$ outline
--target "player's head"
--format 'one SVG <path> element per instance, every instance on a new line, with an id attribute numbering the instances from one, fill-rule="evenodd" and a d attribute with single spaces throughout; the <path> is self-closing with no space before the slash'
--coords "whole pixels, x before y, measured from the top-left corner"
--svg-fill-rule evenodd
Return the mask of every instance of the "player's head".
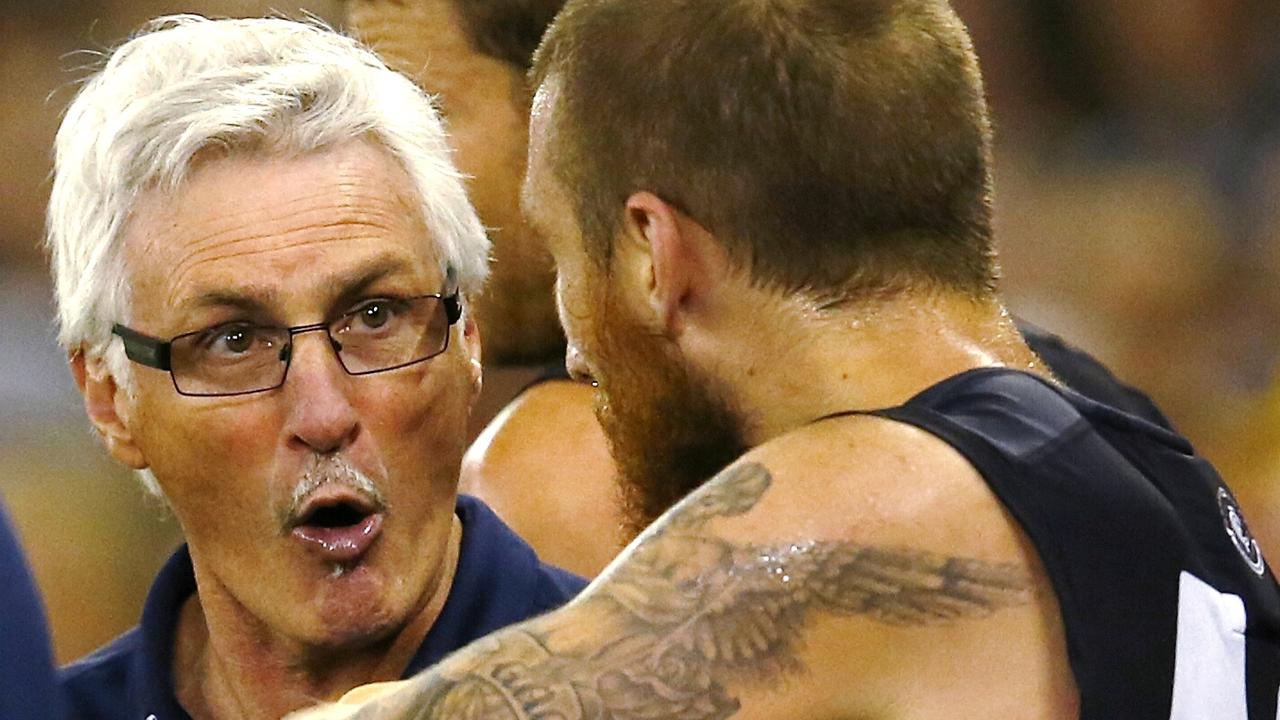
<path id="1" fill-rule="evenodd" d="M 700 397 L 701 412 L 732 418 L 736 413 L 664 343 L 639 330 L 636 312 L 644 313 L 643 289 L 617 281 L 616 258 L 628 239 L 645 238 L 650 228 L 640 226 L 653 203 L 710 236 L 749 284 L 780 296 L 799 294 L 821 305 L 891 297 L 908 292 L 937 292 L 975 298 L 990 297 L 996 273 L 991 241 L 990 129 L 978 67 L 966 30 L 945 0 L 673 0 L 653 4 L 614 0 L 570 0 L 543 39 L 532 74 L 535 90 L 525 200 L 532 218 L 548 236 L 560 271 L 562 316 L 574 350 L 601 385 L 605 424 L 615 442 L 643 455 L 617 458 L 624 468 L 677 454 L 652 448 L 707 443 L 716 422 L 644 412 L 661 404 L 626 396 L 630 388 L 663 388 L 656 366 L 670 377 L 687 377 L 670 406 L 688 406 L 691 395 Z M 742 436 L 729 423 L 717 434 L 725 452 L 699 454 L 726 462 Z M 679 468 L 645 467 L 633 474 L 647 477 L 678 474 Z M 706 477 L 701 466 L 688 482 Z"/>
<path id="2" fill-rule="evenodd" d="M 451 159 L 442 124 L 423 92 L 353 40 L 322 27 L 276 19 L 214 21 L 185 16 L 159 19 L 112 54 L 71 103 L 59 132 L 48 227 L 61 335 L 91 418 L 114 458 L 147 474 L 151 488 L 164 494 L 184 530 L 204 593 L 219 589 L 272 630 L 303 644 L 344 646 L 386 636 L 407 620 L 440 570 L 451 525 L 466 422 L 479 382 L 477 336 L 461 309 L 482 286 L 487 270 L 487 241 Z"/>
<path id="3" fill-rule="evenodd" d="M 486 339 L 486 359 L 500 363 L 556 357 L 563 351 L 563 339 L 555 314 L 552 290 L 553 274 L 545 249 L 531 236 L 519 213 L 518 198 L 525 162 L 529 97 L 525 79 L 538 41 L 564 0 L 347 0 L 347 16 L 352 29 L 390 64 L 439 98 L 459 167 L 470 176 L 468 189 L 494 244 L 493 279 L 476 305 Z"/>

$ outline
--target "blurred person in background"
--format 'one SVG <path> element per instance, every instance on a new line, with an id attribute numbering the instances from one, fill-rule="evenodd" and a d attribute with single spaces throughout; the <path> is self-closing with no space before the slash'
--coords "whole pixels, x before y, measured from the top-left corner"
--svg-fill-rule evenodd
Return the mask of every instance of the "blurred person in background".
<path id="1" fill-rule="evenodd" d="M 1014 60 L 996 64 L 991 100 L 1001 121 L 996 215 L 1010 297 L 1016 308 L 1095 349 L 1109 366 L 1149 390 L 1202 452 L 1230 470 L 1241 447 L 1237 419 L 1257 401 L 1280 358 L 1280 337 L 1271 318 L 1280 289 L 1266 262 L 1265 219 L 1278 202 L 1265 183 L 1265 158 L 1280 136 L 1280 4 L 1250 0 L 1192 0 L 1171 5 L 1151 0 L 957 0 L 962 16 L 971 8 L 982 21 L 974 37 L 983 56 Z"/>
<path id="2" fill-rule="evenodd" d="M 526 161 L 528 112 L 531 95 L 525 79 L 535 47 L 564 0 L 348 0 L 346 17 L 354 34 L 373 48 L 390 66 L 401 71 L 439 99 L 459 168 L 470 175 L 469 193 L 493 243 L 492 275 L 479 301 L 478 321 L 485 337 L 485 377 L 493 411 L 507 405 L 464 456 L 462 490 L 482 498 L 548 561 L 589 576 L 601 570 L 625 544 L 620 505 L 606 442 L 594 417 L 591 388 L 569 380 L 564 370 L 564 337 L 555 314 L 552 265 L 546 248 L 532 233 L 519 210 L 519 191 Z M 516 384 L 492 382 L 505 371 L 513 373 Z M 535 363 L 531 372 L 518 369 L 520 364 Z"/>
<path id="3" fill-rule="evenodd" d="M 518 197 L 528 139 L 526 119 L 531 96 L 525 80 L 536 44 L 565 0 L 487 0 L 478 3 L 455 0 L 348 0 L 348 20 L 354 32 L 388 62 L 440 98 L 460 167 L 471 174 L 470 192 L 497 248 L 495 266 L 506 264 L 506 273 L 494 273 L 484 296 L 496 300 L 484 334 L 489 339 L 512 323 L 523 325 L 524 332 L 506 337 L 505 353 L 495 360 L 486 341 L 486 368 L 509 359 L 536 356 L 564 348 L 559 324 L 528 325 L 520 314 L 506 316 L 504 308 L 544 305 L 553 296 L 544 261 L 529 262 L 547 252 L 518 211 Z M 463 462 L 462 488 L 482 498 L 547 560 L 591 577 L 603 569 L 631 538 L 623 528 L 625 502 L 608 449 L 594 416 L 592 392 L 583 384 L 570 382 L 562 360 L 556 358 L 537 383 L 521 391 L 470 447 Z M 1074 388 L 1163 425 L 1169 424 L 1162 413 L 1144 394 L 1121 383 L 1102 365 L 1050 332 L 1022 322 L 1019 329 L 1050 368 Z"/>
<path id="4" fill-rule="evenodd" d="M 1269 389 L 1235 428 L 1242 441 L 1230 459 L 1232 476 L 1241 478 L 1240 494 L 1242 503 L 1265 551 L 1273 557 L 1280 556 L 1280 367 L 1277 367 L 1271 379 Z M 1259 271 L 1271 279 L 1271 292 L 1259 294 L 1251 300 L 1271 322 L 1269 332 L 1280 334 L 1280 286 L 1280 240 L 1280 144 L 1273 149 L 1264 162 L 1266 182 L 1262 186 L 1262 193 L 1276 199 L 1266 217 Z"/>
<path id="5" fill-rule="evenodd" d="M 187 540 L 154 580 L 138 627 L 63 671 L 62 682 L 78 718 L 273 718 L 360 685 L 419 671 L 474 638 L 565 603 L 584 583 L 545 564 L 482 504 L 456 494 L 470 408 L 480 388 L 480 339 L 465 306 L 486 278 L 487 242 L 451 160 L 440 120 L 422 92 L 356 42 L 319 26 L 280 20 L 213 21 L 181 15 L 158 20 L 113 53 L 73 100 L 58 135 L 48 229 L 62 342 L 91 421 L 112 458 L 138 471 L 149 488 L 168 502 Z"/>
<path id="6" fill-rule="evenodd" d="M 1119 718 L 1273 718 L 1280 679 L 1280 591 L 1222 478 L 1170 429 L 1080 395 L 1055 381 L 1017 332 L 997 293 L 991 220 L 990 129 L 976 60 L 963 27 L 943 0 L 821 2 L 569 0 L 538 50 L 524 204 L 528 221 L 550 246 L 558 270 L 557 295 L 574 374 L 597 381 L 597 411 L 635 503 L 626 508 L 634 526 L 650 526 L 573 605 L 480 641 L 356 714 L 360 717 L 464 718 L 605 717 L 933 717 Z"/>
<path id="7" fill-rule="evenodd" d="M 53 658 L 49 640 L 48 628 L 39 594 L 26 562 L 23 551 L 2 504 L 0 504 L 0 608 L 4 609 L 0 617 L 0 720 L 60 720 L 65 714 L 61 693 L 55 681 Z"/>

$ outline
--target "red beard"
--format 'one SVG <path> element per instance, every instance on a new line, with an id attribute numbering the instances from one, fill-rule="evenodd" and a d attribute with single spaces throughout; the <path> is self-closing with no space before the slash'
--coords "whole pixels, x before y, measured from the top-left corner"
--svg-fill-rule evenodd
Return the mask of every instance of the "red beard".
<path id="1" fill-rule="evenodd" d="M 624 523 L 630 540 L 663 513 L 747 451 L 737 416 L 711 383 L 695 377 L 670 341 L 644 327 L 617 303 L 605 302 L 596 333 L 596 414 L 608 440 L 618 470 Z"/>

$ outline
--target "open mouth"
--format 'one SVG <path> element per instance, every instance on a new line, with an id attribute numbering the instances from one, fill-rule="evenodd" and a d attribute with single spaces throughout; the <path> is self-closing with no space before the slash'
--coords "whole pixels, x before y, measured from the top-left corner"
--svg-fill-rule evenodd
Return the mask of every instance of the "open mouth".
<path id="1" fill-rule="evenodd" d="M 371 513 L 351 503 L 340 502 L 334 505 L 327 505 L 315 508 L 298 524 L 322 528 L 340 528 L 357 525 Z"/>
<path id="2" fill-rule="evenodd" d="M 348 488 L 325 488 L 314 495 L 304 504 L 293 523 L 289 534 L 308 549 L 329 563 L 350 563 L 359 559 L 373 544 L 380 532 L 384 514 L 380 507 L 362 494 Z"/>

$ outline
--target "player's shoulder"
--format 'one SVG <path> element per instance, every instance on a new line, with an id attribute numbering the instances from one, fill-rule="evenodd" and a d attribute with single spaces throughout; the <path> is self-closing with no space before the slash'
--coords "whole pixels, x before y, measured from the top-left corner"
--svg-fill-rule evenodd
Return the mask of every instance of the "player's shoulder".
<path id="1" fill-rule="evenodd" d="M 1019 528 L 977 470 L 960 452 L 938 437 L 909 424 L 873 415 L 847 415 L 812 423 L 775 438 L 746 453 L 727 472 L 750 466 L 767 476 L 770 489 L 761 499 L 760 518 L 768 518 L 760 527 L 784 533 L 801 531 L 831 538 L 878 544 L 909 544 L 923 549 L 964 552 L 986 557 L 1015 560 L 1026 556 L 1026 542 Z"/>
<path id="2" fill-rule="evenodd" d="M 516 461 L 525 462 L 546 456 L 549 448 L 580 443 L 584 434 L 589 434 L 595 427 L 592 389 L 579 383 L 557 380 L 537 384 L 518 395 L 494 418 L 479 436 L 464 460 L 464 470 L 482 470 L 487 466 Z"/>
<path id="3" fill-rule="evenodd" d="M 604 435 L 595 419 L 591 387 L 563 380 L 537 384 L 520 395 L 488 426 L 464 456 L 460 474 L 460 490 L 482 499 L 549 562 L 593 576 L 621 549 L 620 539 L 613 539 L 620 522 L 616 508 L 613 464 Z"/>
<path id="4" fill-rule="evenodd" d="M 513 399 L 503 414 L 513 417 L 534 413 L 540 414 L 550 412 L 560 416 L 586 421 L 593 417 L 593 388 L 587 384 L 566 379 L 554 378 L 528 387 Z"/>
<path id="5" fill-rule="evenodd" d="M 944 442 L 914 427 L 876 416 L 846 416 L 810 424 L 756 446 L 683 501 L 640 539 L 611 577 L 623 588 L 599 587 L 631 603 L 635 576 L 668 561 L 689 586 L 717 587 L 717 571 L 737 582 L 718 598 L 716 607 L 732 606 L 733 588 L 747 584 L 755 605 L 806 614 L 812 633 L 800 658 L 809 670 L 786 697 L 795 702 L 800 695 L 832 717 L 904 716 L 887 708 L 917 707 L 913 716 L 941 717 L 958 704 L 984 716 L 1073 717 L 1074 698 L 1059 611 L 1050 583 L 1031 543 L 968 461 Z M 994 695 L 981 690 L 989 677 L 1010 677 L 1008 692 Z M 937 705 L 919 711 L 922 697 Z"/>
<path id="6" fill-rule="evenodd" d="M 464 490 L 483 496 L 490 492 L 505 492 L 523 484 L 525 478 L 539 481 L 563 468 L 567 457 L 589 464 L 591 470 L 598 469 L 599 460 L 608 458 L 607 447 L 595 419 L 591 387 L 567 381 L 551 381 L 533 386 L 518 396 L 493 419 L 468 450 L 463 460 L 461 473 Z M 607 467 L 602 474 L 611 477 Z"/>

